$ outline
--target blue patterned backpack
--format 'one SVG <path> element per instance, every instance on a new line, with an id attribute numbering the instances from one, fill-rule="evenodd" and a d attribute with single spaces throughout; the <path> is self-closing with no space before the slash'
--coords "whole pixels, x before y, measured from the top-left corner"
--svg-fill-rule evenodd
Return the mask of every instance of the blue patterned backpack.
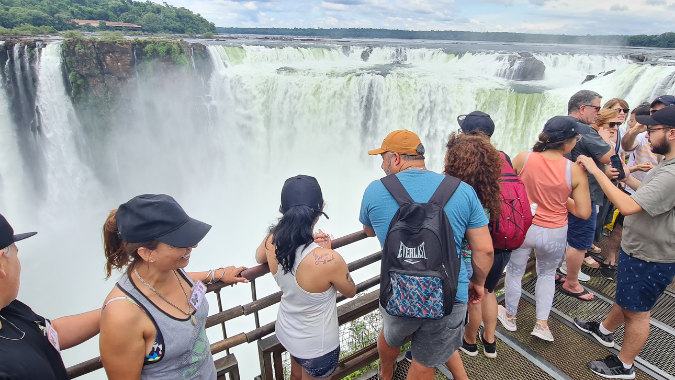
<path id="1" fill-rule="evenodd" d="M 382 252 L 380 284 L 380 304 L 390 315 L 426 319 L 440 319 L 451 313 L 457 290 L 461 262 L 456 249 L 453 232 L 444 207 L 456 190 L 461 181 L 454 177 L 446 176 L 427 203 L 415 203 L 395 175 L 390 175 L 381 179 L 382 183 L 398 203 L 399 207 L 389 226 Z"/>

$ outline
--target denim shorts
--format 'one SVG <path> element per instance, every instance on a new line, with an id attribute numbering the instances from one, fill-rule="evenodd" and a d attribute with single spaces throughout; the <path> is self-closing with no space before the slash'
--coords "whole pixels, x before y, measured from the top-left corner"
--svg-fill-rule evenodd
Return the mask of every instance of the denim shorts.
<path id="1" fill-rule="evenodd" d="M 657 300 L 668 286 L 671 284 L 675 276 L 675 263 L 657 263 L 649 262 L 629 256 L 621 248 L 620 252 L 617 273 L 616 301 L 619 306 L 625 309 L 637 312 L 646 312 L 651 310 Z"/>
<path id="2" fill-rule="evenodd" d="M 570 213 L 568 213 L 568 219 L 567 242 L 570 247 L 581 250 L 588 250 L 592 247 L 595 235 L 595 231 L 597 219 L 597 212 L 596 205 L 593 201 L 591 204 L 592 210 L 591 216 L 585 220 L 577 217 Z"/>
<path id="3" fill-rule="evenodd" d="M 436 367 L 446 362 L 462 344 L 462 339 L 464 335 L 464 324 L 467 312 L 467 303 L 454 303 L 452 312 L 441 319 L 423 319 L 393 316 L 387 313 L 380 304 L 379 309 L 383 318 L 383 331 L 386 343 L 391 347 L 400 347 L 405 343 L 407 336 L 412 335 L 411 347 L 413 358 L 426 367 Z"/>
<path id="4" fill-rule="evenodd" d="M 338 346 L 336 349 L 326 354 L 314 359 L 301 359 L 294 357 L 293 358 L 311 377 L 320 379 L 330 377 L 337 368 L 339 360 L 340 347 Z"/>

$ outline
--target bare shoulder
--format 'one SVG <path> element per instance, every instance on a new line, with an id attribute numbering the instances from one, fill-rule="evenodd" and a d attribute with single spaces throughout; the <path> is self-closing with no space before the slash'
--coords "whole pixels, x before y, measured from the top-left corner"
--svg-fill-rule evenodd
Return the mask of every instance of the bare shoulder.
<path id="1" fill-rule="evenodd" d="M 120 328 L 128 331 L 130 326 L 145 327 L 154 327 L 152 323 L 140 306 L 128 299 L 126 294 L 116 287 L 110 293 L 105 301 L 101 319 L 101 327 Z M 120 299 L 110 302 L 117 298 L 125 298 L 125 299 Z"/>
<path id="2" fill-rule="evenodd" d="M 340 254 L 333 250 L 319 247 L 313 250 L 309 255 L 314 265 L 321 266 L 329 265 L 329 264 L 333 265 L 337 264 L 344 263 L 344 261 Z"/>

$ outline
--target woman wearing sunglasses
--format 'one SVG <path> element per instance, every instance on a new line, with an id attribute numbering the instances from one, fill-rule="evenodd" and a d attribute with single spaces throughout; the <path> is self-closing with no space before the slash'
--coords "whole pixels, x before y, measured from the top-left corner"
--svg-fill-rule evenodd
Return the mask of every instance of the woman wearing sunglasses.
<path id="1" fill-rule="evenodd" d="M 617 112 L 619 121 L 623 124 L 628 117 L 630 110 L 628 104 L 625 100 L 618 98 L 613 98 L 605 103 L 602 110 L 613 110 Z"/>

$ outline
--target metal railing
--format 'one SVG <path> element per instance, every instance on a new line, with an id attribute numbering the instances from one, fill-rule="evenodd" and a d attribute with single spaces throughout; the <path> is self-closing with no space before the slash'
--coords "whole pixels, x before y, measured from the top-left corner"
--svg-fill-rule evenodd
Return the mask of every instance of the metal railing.
<path id="1" fill-rule="evenodd" d="M 270 273 L 267 263 L 242 271 L 241 276 L 249 280 L 251 287 L 251 302 L 243 305 L 238 305 L 224 310 L 220 293 L 226 284 L 220 283 L 209 285 L 206 291 L 215 293 L 219 312 L 208 317 L 206 323 L 206 329 L 220 325 L 223 333 L 223 339 L 211 344 L 211 353 L 216 354 L 225 351 L 228 356 L 215 360 L 219 380 L 224 379 L 225 373 L 229 374 L 231 380 L 239 380 L 238 364 L 234 355 L 230 353 L 230 349 L 243 344 L 258 341 L 259 351 L 263 348 L 265 352 L 260 355 L 261 372 L 263 379 L 272 379 L 272 357 L 274 357 L 275 374 L 282 373 L 281 377 L 275 377 L 279 380 L 283 379 L 281 353 L 285 351 L 281 345 L 273 344 L 277 337 L 271 337 L 264 342 L 260 341 L 275 331 L 275 321 L 260 326 L 259 311 L 280 302 L 282 293 L 277 292 L 259 299 L 257 297 L 256 279 Z M 338 307 L 338 320 L 341 325 L 360 317 L 376 309 L 379 291 L 374 291 Z M 376 359 L 377 352 L 374 344 L 367 350 L 362 350 L 342 359 L 336 376 L 352 368 L 358 369 L 364 365 L 357 366 L 367 358 L 371 362 Z M 228 337 L 225 325 L 227 321 L 243 316 L 248 316 L 253 314 L 255 322 L 255 329 L 247 332 L 241 332 Z M 84 375 L 102 368 L 100 356 L 67 368 L 68 373 L 71 379 Z M 365 232 L 360 231 L 332 240 L 332 249 L 337 249 L 367 238 Z M 351 273 L 355 271 L 380 260 L 382 252 L 377 252 L 347 264 Z M 361 293 L 379 284 L 379 275 L 357 284 L 357 293 Z M 337 302 L 343 301 L 347 298 L 338 293 Z"/>

